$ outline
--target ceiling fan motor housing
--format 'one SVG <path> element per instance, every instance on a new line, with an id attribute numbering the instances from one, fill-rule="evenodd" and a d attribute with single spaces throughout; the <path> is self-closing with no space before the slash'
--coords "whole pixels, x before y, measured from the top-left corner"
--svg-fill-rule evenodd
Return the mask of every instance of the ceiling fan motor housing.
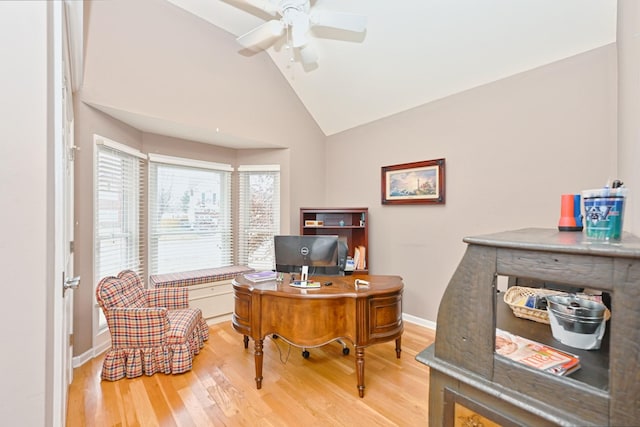
<path id="1" fill-rule="evenodd" d="M 261 9 L 273 16 L 280 15 L 282 19 L 275 19 L 268 21 L 236 39 L 245 48 L 252 48 L 256 46 L 264 47 L 264 43 L 272 43 L 275 38 L 281 36 L 287 28 L 287 37 L 292 47 L 297 48 L 303 63 L 315 63 L 318 59 L 309 43 L 309 33 L 312 26 L 322 26 L 349 31 L 363 32 L 366 28 L 366 17 L 358 15 L 311 8 L 310 0 L 243 0 L 248 4 Z"/>

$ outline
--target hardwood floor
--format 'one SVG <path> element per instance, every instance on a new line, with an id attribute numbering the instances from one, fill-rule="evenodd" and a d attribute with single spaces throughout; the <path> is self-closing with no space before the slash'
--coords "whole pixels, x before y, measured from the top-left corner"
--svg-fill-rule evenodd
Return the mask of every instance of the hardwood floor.
<path id="1" fill-rule="evenodd" d="M 257 425 L 274 426 L 304 425 L 311 426 L 427 426 L 428 414 L 428 368 L 415 360 L 415 356 L 434 341 L 435 334 L 433 330 L 405 322 L 401 359 L 396 359 L 394 342 L 375 345 L 365 349 L 365 397 L 359 398 L 356 385 L 355 352 L 353 348 L 348 356 L 343 356 L 341 344 L 334 342 L 319 348 L 310 349 L 310 358 L 304 359 L 299 348 L 290 346 L 282 340 L 266 338 L 264 348 L 264 364 L 262 390 L 256 390 L 252 340 L 248 349 L 244 349 L 241 335 L 233 330 L 230 321 L 210 326 L 210 340 L 194 360 L 193 371 L 178 375 L 159 374 L 111 382 L 99 380 L 103 355 L 74 370 L 74 380 L 70 388 L 67 420 L 67 426 L 249 426 Z"/>

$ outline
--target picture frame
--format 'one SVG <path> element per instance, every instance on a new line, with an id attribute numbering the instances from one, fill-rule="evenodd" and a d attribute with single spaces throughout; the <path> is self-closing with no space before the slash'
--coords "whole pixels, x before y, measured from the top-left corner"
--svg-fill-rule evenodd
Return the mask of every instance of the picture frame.
<path id="1" fill-rule="evenodd" d="M 436 159 L 381 167 L 381 201 L 383 205 L 399 204 L 403 205 L 410 204 L 445 204 L 445 158 Z"/>

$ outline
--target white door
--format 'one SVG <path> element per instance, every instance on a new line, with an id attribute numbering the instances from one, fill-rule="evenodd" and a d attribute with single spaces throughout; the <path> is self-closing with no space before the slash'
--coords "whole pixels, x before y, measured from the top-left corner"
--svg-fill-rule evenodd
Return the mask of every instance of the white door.
<path id="1" fill-rule="evenodd" d="M 66 424 L 68 389 L 73 377 L 72 359 L 73 355 L 73 293 L 79 282 L 79 278 L 73 276 L 74 186 L 74 161 L 75 150 L 73 132 L 73 105 L 67 35 L 68 31 L 63 2 L 52 3 L 54 20 L 53 26 L 54 52 L 53 79 L 54 145 L 54 197 L 55 245 L 54 312 L 54 360 L 52 408 L 52 424 L 62 426 Z"/>
<path id="2" fill-rule="evenodd" d="M 65 369 L 65 379 L 63 388 L 66 389 L 73 379 L 73 368 L 72 364 L 73 350 L 73 294 L 81 278 L 74 276 L 73 252 L 74 238 L 74 163 L 75 155 L 73 106 L 71 85 L 68 72 L 69 68 L 67 65 L 63 90 L 63 99 L 65 108 L 64 119 L 64 148 L 65 152 L 64 161 L 65 170 L 64 177 L 64 223 L 63 227 L 64 241 L 64 268 L 63 297 L 64 301 L 63 316 L 63 345 Z"/>

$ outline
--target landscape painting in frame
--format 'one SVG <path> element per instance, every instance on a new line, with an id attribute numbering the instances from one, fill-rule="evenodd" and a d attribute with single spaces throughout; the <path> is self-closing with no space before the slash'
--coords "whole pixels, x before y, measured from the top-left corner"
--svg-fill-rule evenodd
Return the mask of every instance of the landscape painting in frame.
<path id="1" fill-rule="evenodd" d="M 382 177 L 381 181 L 382 195 L 382 204 L 445 204 L 445 158 L 437 159 L 382 167 Z"/>

